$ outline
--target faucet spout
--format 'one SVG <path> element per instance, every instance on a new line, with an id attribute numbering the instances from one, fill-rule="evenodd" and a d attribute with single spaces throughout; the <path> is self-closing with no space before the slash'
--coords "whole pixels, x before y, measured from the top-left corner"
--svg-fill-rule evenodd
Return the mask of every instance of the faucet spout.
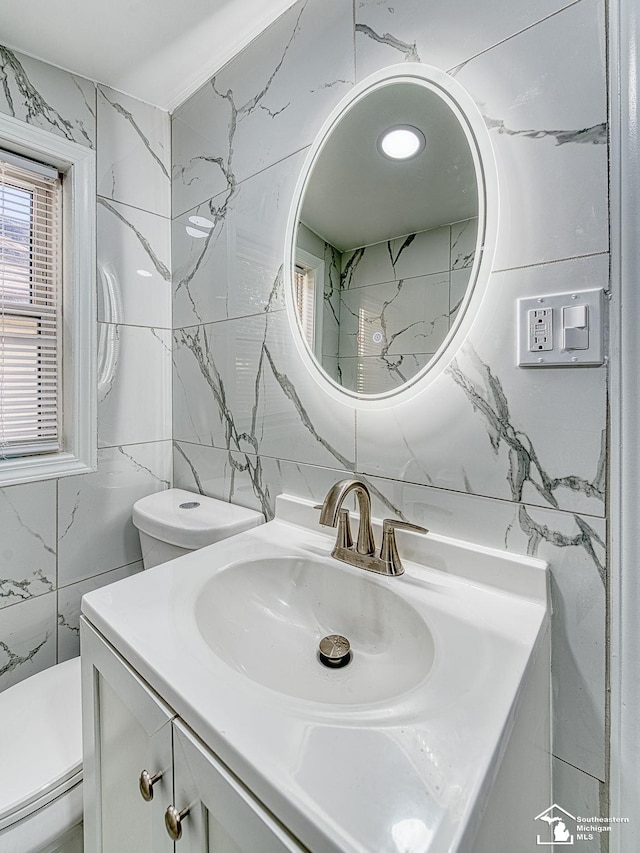
<path id="1" fill-rule="evenodd" d="M 353 492 L 358 500 L 360 518 L 356 549 L 357 553 L 364 555 L 373 555 L 375 551 L 375 545 L 371 522 L 371 504 L 370 493 L 365 483 L 355 479 L 345 479 L 333 485 L 325 497 L 320 516 L 320 523 L 326 526 L 337 527 L 341 508 L 344 501 L 349 494 Z"/>
<path id="2" fill-rule="evenodd" d="M 333 557 L 351 565 L 384 575 L 395 576 L 403 574 L 404 570 L 398 552 L 395 539 L 395 528 L 425 534 L 429 531 L 417 525 L 395 519 L 384 519 L 383 524 L 383 539 L 379 557 L 375 553 L 375 545 L 371 521 L 371 502 L 369 489 L 364 482 L 354 479 L 343 479 L 330 488 L 322 505 L 314 507 L 321 510 L 319 522 L 323 525 L 338 528 L 336 543 L 332 551 Z M 355 494 L 359 502 L 360 520 L 356 547 L 352 541 L 349 520 L 349 510 L 341 506 L 351 491 Z"/>

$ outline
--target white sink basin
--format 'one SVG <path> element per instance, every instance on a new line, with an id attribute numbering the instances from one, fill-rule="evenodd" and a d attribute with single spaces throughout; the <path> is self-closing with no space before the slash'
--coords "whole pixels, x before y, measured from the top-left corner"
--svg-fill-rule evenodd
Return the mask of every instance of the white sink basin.
<path id="1" fill-rule="evenodd" d="M 385 578 L 331 559 L 335 531 L 320 527 L 312 502 L 279 495 L 274 521 L 83 596 L 82 613 L 145 681 L 307 849 L 327 853 L 448 853 L 475 850 L 476 830 L 490 796 L 497 809 L 498 827 L 519 808 L 527 822 L 548 802 L 548 766 L 549 661 L 546 569 L 541 561 L 438 536 L 399 532 L 398 545 L 406 573 Z M 334 632 L 349 638 L 353 660 L 341 669 L 326 669 L 316 657 L 319 639 Z M 506 766 L 514 742 L 512 758 L 532 782 L 526 796 L 519 787 L 493 788 L 502 761 Z M 374 522 L 375 541 L 380 542 L 381 524 Z"/>
<path id="2" fill-rule="evenodd" d="M 210 649 L 227 664 L 253 681 L 284 694 L 321 703 L 342 704 L 376 703 L 397 697 L 420 684 L 428 675 L 434 661 L 434 641 L 430 630 L 416 610 L 393 591 L 394 578 L 376 579 L 361 569 L 352 569 L 338 563 L 287 556 L 232 564 L 212 577 L 197 596 L 195 615 L 197 627 Z M 321 663 L 318 654 L 319 640 L 330 634 L 344 635 L 351 644 L 351 661 L 340 669 L 330 669 Z"/>

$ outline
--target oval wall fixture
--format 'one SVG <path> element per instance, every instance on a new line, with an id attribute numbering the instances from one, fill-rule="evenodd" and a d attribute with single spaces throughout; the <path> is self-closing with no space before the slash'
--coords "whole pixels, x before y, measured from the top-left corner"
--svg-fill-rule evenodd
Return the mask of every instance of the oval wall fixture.
<path id="1" fill-rule="evenodd" d="M 356 407 L 390 406 L 412 395 L 442 372 L 464 340 L 480 303 L 490 274 L 498 227 L 498 192 L 495 159 L 487 128 L 473 99 L 455 79 L 437 68 L 417 63 L 404 63 L 379 71 L 357 85 L 329 115 L 310 149 L 299 176 L 288 221 L 285 248 L 284 273 L 287 310 L 298 352 L 320 387 L 344 403 L 351 399 Z M 389 153 L 385 149 L 394 138 L 407 145 Z"/>

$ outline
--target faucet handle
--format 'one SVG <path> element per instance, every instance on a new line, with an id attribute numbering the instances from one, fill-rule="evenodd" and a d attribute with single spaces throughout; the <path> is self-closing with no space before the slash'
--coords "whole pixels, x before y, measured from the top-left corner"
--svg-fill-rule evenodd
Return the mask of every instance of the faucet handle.
<path id="1" fill-rule="evenodd" d="M 403 529 L 419 533 L 426 534 L 429 532 L 427 528 L 408 522 L 395 519 L 388 519 L 383 520 L 383 537 L 386 533 L 391 532 L 395 529 Z"/>
<path id="2" fill-rule="evenodd" d="M 353 540 L 350 527 L 350 519 L 349 510 L 345 508 L 341 508 L 339 512 L 336 543 L 336 547 L 347 548 L 352 548 L 353 544 Z"/>
<path id="3" fill-rule="evenodd" d="M 395 575 L 401 575 L 404 571 L 397 548 L 395 534 L 395 529 L 402 529 L 424 534 L 428 533 L 427 529 L 421 526 L 407 522 L 393 519 L 384 519 L 383 524 L 383 532 L 382 543 L 380 553 L 380 558 L 386 565 L 388 574 Z"/>

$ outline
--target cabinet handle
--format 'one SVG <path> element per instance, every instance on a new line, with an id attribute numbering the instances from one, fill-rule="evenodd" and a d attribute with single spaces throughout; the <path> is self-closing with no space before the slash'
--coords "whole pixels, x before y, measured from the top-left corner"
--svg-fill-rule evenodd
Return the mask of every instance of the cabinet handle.
<path id="1" fill-rule="evenodd" d="M 139 779 L 139 787 L 141 795 L 146 802 L 152 801 L 154 795 L 153 786 L 162 776 L 162 772 L 159 772 L 151 776 L 146 769 L 141 772 Z"/>
<path id="2" fill-rule="evenodd" d="M 189 806 L 180 812 L 176 809 L 174 805 L 169 805 L 165 813 L 165 825 L 168 833 L 172 840 L 177 841 L 182 837 L 182 821 L 189 813 Z"/>

